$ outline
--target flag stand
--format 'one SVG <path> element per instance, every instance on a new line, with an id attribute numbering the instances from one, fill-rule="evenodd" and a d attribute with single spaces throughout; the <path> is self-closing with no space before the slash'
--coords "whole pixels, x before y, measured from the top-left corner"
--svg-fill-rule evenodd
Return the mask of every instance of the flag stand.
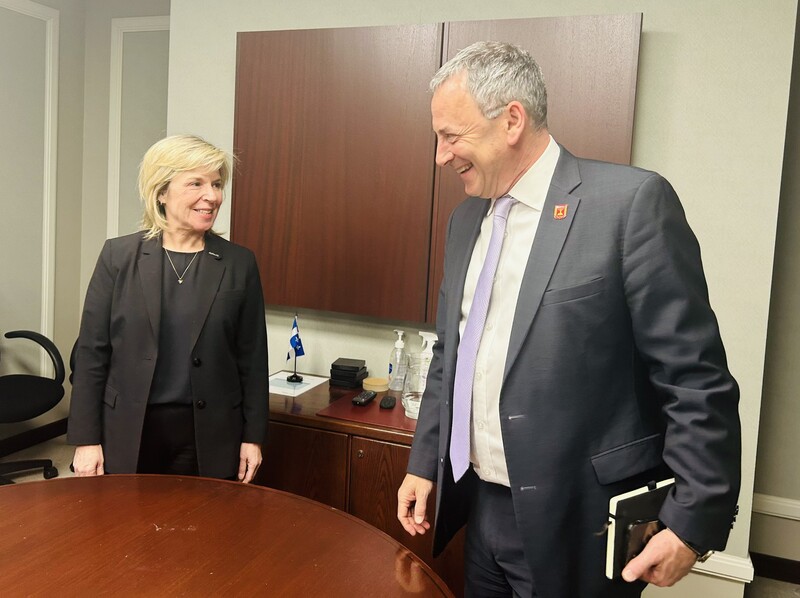
<path id="1" fill-rule="evenodd" d="M 298 354 L 302 356 L 304 352 L 300 338 L 297 323 L 297 314 L 295 313 L 292 331 L 292 336 L 290 340 L 290 351 L 294 353 L 294 372 L 286 378 L 287 382 L 292 383 L 299 383 L 303 381 L 303 376 L 298 374 L 296 365 Z M 287 359 L 289 358 L 289 354 L 287 352 Z"/>
<path id="2" fill-rule="evenodd" d="M 294 373 L 287 376 L 287 382 L 294 383 L 299 383 L 303 381 L 302 375 L 297 374 L 296 365 L 296 361 L 297 357 L 295 354 L 294 361 Z"/>

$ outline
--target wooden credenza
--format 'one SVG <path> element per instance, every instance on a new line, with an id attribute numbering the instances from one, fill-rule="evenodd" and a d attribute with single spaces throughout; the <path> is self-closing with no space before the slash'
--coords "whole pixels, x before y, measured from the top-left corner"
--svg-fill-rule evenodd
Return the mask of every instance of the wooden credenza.
<path id="1" fill-rule="evenodd" d="M 402 543 L 428 564 L 448 585 L 457 597 L 463 595 L 463 529 L 440 557 L 432 558 L 432 529 L 426 535 L 410 537 L 396 519 L 397 491 L 405 475 L 416 422 L 405 417 L 399 401 L 393 410 L 381 410 L 378 404 L 384 393 L 380 393 L 370 405 L 360 408 L 352 407 L 350 401 L 356 390 L 330 387 L 326 384 L 312 389 L 296 398 L 270 394 L 270 421 L 267 441 L 264 450 L 264 462 L 257 475 L 256 483 L 309 498 L 342 510 L 367 522 Z M 337 413 L 338 417 L 328 417 L 317 414 L 327 408 Z M 435 500 L 431 497 L 428 506 L 432 515 Z"/>

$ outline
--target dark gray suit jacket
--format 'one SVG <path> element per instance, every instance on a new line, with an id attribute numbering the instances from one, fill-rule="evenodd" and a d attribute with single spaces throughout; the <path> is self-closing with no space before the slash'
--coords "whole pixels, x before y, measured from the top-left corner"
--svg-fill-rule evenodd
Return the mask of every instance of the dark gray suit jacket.
<path id="1" fill-rule="evenodd" d="M 141 232 L 106 241 L 87 290 L 77 347 L 67 440 L 71 444 L 103 444 L 106 470 L 115 473 L 136 472 L 143 421 L 158 354 L 163 258 L 160 238 L 144 240 Z M 265 439 L 268 416 L 268 364 L 263 294 L 255 258 L 251 251 L 212 234 L 206 235 L 203 269 L 198 270 L 201 293 L 197 298 L 191 331 L 191 385 L 194 404 L 195 431 L 200 476 L 229 478 L 238 472 L 239 448 L 242 442 L 262 443 Z"/>
<path id="2" fill-rule="evenodd" d="M 673 188 L 658 174 L 630 167 L 578 159 L 562 148 L 526 269 L 515 312 L 500 399 L 501 427 L 516 516 L 537 590 L 544 598 L 615 596 L 642 589 L 604 579 L 606 537 L 596 535 L 607 519 L 609 497 L 642 485 L 652 478 L 674 474 L 678 485 L 661 510 L 661 520 L 683 538 L 706 550 L 725 548 L 740 486 L 740 432 L 737 384 L 729 373 L 716 319 L 709 304 L 699 248 Z M 434 552 L 439 552 L 463 523 L 468 493 L 463 483 L 454 484 L 448 456 L 453 385 L 459 333 L 460 310 L 467 267 L 489 201 L 470 197 L 455 210 L 450 218 L 437 320 L 438 337 L 407 471 L 438 482 Z M 555 206 L 567 206 L 565 219 L 554 218 Z"/>

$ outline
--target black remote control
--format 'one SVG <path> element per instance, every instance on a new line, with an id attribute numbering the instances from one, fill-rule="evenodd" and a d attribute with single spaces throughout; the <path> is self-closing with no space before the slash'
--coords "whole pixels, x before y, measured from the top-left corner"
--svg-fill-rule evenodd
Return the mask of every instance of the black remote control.
<path id="1" fill-rule="evenodd" d="M 373 400 L 377 394 L 375 391 L 364 390 L 352 399 L 352 403 L 357 406 L 365 406 Z"/>

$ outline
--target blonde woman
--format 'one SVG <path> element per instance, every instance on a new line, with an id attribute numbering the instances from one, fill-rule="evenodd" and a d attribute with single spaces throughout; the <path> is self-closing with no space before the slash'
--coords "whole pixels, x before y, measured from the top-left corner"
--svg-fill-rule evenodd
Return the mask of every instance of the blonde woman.
<path id="1" fill-rule="evenodd" d="M 251 481 L 261 462 L 268 417 L 267 343 L 262 288 L 253 252 L 220 238 L 212 229 L 223 200 L 223 190 L 231 175 L 231 157 L 224 151 L 193 135 L 175 135 L 156 142 L 145 154 L 139 171 L 139 192 L 145 208 L 141 232 L 105 241 L 87 292 L 76 351 L 67 441 L 76 446 L 73 464 L 77 476 L 136 472 L 203 476 Z"/>

